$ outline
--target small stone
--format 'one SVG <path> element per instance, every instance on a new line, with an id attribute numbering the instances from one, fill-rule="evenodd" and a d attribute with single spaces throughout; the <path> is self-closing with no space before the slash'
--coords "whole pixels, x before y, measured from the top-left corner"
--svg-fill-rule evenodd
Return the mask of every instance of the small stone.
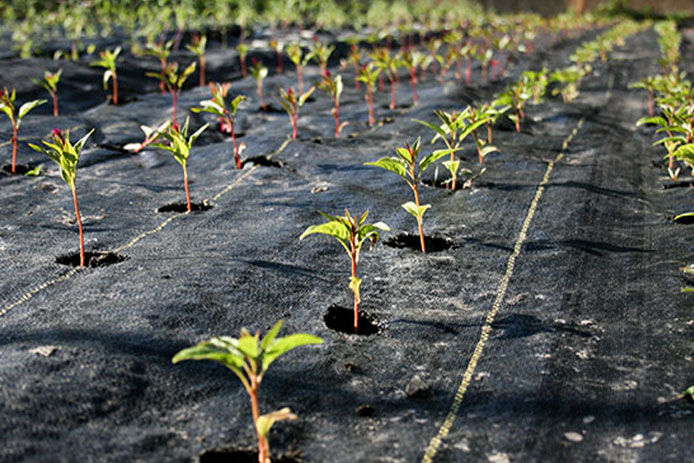
<path id="1" fill-rule="evenodd" d="M 405 391 L 407 396 L 411 398 L 419 398 L 428 397 L 431 393 L 429 385 L 417 374 L 410 381 L 407 386 Z"/>
<path id="2" fill-rule="evenodd" d="M 58 350 L 58 347 L 49 345 L 45 345 L 47 346 L 40 346 L 30 350 L 29 352 L 36 355 L 40 355 L 44 357 L 48 357 L 50 356 Z"/>
<path id="3" fill-rule="evenodd" d="M 510 463 L 510 459 L 507 453 L 496 453 L 491 455 L 487 455 L 487 460 L 488 458 L 489 463 Z"/>
<path id="4" fill-rule="evenodd" d="M 583 422 L 584 424 L 588 424 L 592 423 L 595 419 L 595 416 L 590 415 L 583 418 Z"/>
<path id="5" fill-rule="evenodd" d="M 583 441 L 583 437 L 580 433 L 574 432 L 568 432 L 564 434 L 564 437 L 569 441 L 578 443 Z"/>

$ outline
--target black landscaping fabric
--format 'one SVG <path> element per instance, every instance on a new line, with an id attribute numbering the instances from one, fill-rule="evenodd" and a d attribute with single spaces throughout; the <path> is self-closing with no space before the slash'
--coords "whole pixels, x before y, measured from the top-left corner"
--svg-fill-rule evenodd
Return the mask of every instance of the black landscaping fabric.
<path id="1" fill-rule="evenodd" d="M 140 124 L 155 125 L 171 116 L 171 102 L 143 72 L 156 69 L 156 61 L 126 56 L 121 65 L 121 96 L 137 100 L 119 107 L 106 104 L 99 71 L 85 62 L 63 63 L 60 118 L 49 116 L 49 104 L 27 117 L 20 131 L 19 162 L 33 166 L 44 163 L 44 174 L 35 178 L 0 173 L 0 461 L 168 461 L 242 461 L 210 451 L 255 446 L 248 396 L 233 373 L 212 362 L 170 363 L 176 351 L 214 335 L 237 335 L 241 327 L 265 332 L 279 319 L 286 320 L 282 333 L 311 332 L 326 343 L 297 349 L 273 364 L 260 389 L 260 407 L 265 413 L 288 405 L 300 419 L 275 425 L 270 437 L 274 454 L 293 453 L 310 462 L 419 462 L 446 417 L 496 297 L 530 205 L 546 171 L 579 121 L 585 120 L 549 178 L 510 278 L 508 289 L 455 420 L 433 461 L 694 461 L 692 405 L 677 395 L 694 381 L 692 366 L 692 296 L 678 293 L 687 280 L 677 268 L 692 261 L 691 226 L 674 223 L 671 217 L 694 208 L 692 188 L 662 188 L 667 182 L 652 130 L 633 126 L 646 110 L 646 95 L 626 85 L 659 70 L 655 33 L 649 30 L 632 38 L 584 82 L 577 103 L 565 106 L 557 97 L 529 109 L 520 135 L 504 122 L 493 133 L 500 152 L 487 156 L 485 173 L 468 189 L 454 191 L 422 186 L 423 202 L 433 205 L 425 216 L 425 234 L 453 241 L 453 247 L 424 255 L 415 250 L 378 244 L 361 262 L 363 309 L 375 319 L 381 331 L 367 337 L 336 332 L 325 326 L 324 315 L 330 306 L 350 307 L 349 260 L 333 238 L 316 235 L 297 240 L 305 227 L 323 221 L 318 212 L 370 211 L 370 219 L 386 221 L 393 230 L 382 238 L 416 232 L 415 220 L 400 207 L 412 194 L 395 174 L 363 165 L 422 135 L 428 151 L 431 132 L 410 119 L 434 120 L 433 109 L 461 109 L 471 101 L 488 101 L 524 70 L 566 66 L 570 52 L 595 32 L 544 42 L 498 83 L 484 83 L 476 66 L 472 88 L 457 85 L 451 75 L 444 87 L 430 74 L 419 86 L 421 102 L 414 108 L 405 75 L 397 93 L 402 107 L 390 112 L 388 91 L 377 95 L 377 127 L 368 129 L 365 103 L 347 68 L 341 114 L 348 124 L 341 139 L 335 139 L 330 99 L 320 92 L 299 113 L 299 140 L 286 142 L 291 129 L 286 113 L 260 111 L 252 78 L 239 79 L 235 51 L 212 47 L 208 61 L 210 79 L 234 78 L 232 92 L 249 95 L 237 123 L 251 161 L 240 171 L 234 168 L 231 140 L 220 135 L 215 118 L 186 111 L 210 95 L 208 88 L 188 88 L 181 94 L 179 120 L 190 114 L 192 127 L 212 123 L 196 144 L 189 163 L 191 199 L 213 206 L 187 215 L 156 211 L 164 205 L 185 202 L 182 169 L 171 156 L 149 149 L 135 156 L 113 149 L 141 139 Z M 77 184 L 88 251 L 114 252 L 125 259 L 111 265 L 77 271 L 55 260 L 78 249 L 71 194 L 52 163 L 25 145 L 49 134 L 53 127 L 73 129 L 73 139 L 96 127 L 79 166 Z M 16 85 L 22 98 L 44 96 L 27 78 L 58 66 L 50 60 L 6 58 L 0 71 L 1 84 Z M 271 106 L 280 86 L 296 85 L 294 72 L 268 77 L 264 91 Z M 462 155 L 465 166 L 478 173 L 475 150 L 469 140 Z M 314 65 L 306 72 L 307 85 L 319 79 Z M 3 163 L 9 162 L 10 144 L 2 145 Z M 7 120 L 1 121 L 0 135 L 10 137 Z M 683 62 L 693 56 L 687 42 Z"/>

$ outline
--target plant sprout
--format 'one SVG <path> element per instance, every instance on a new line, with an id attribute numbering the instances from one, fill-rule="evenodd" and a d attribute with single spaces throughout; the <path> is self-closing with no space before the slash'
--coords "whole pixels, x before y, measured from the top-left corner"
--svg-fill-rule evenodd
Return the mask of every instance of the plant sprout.
<path id="1" fill-rule="evenodd" d="M 339 138 L 343 127 L 348 123 L 346 122 L 340 125 L 340 115 L 339 111 L 340 103 L 340 97 L 343 90 L 343 84 L 342 77 L 339 75 L 333 78 L 329 70 L 326 69 L 321 82 L 317 84 L 318 88 L 324 91 L 330 95 L 334 106 L 332 111 L 335 121 L 335 137 Z"/>
<path id="2" fill-rule="evenodd" d="M 657 82 L 657 77 L 653 76 L 649 76 L 640 80 L 640 81 L 629 84 L 628 88 L 631 89 L 637 88 L 647 90 L 648 94 L 648 106 L 649 116 L 654 116 L 654 96 L 655 86 Z"/>
<path id="3" fill-rule="evenodd" d="M 259 387 L 270 365 L 278 358 L 296 347 L 314 344 L 320 344 L 324 341 L 316 336 L 305 333 L 299 333 L 283 337 L 276 337 L 283 323 L 279 320 L 261 341 L 259 331 L 252 335 L 242 327 L 239 339 L 227 336 L 214 337 L 195 346 L 181 350 L 171 359 L 174 364 L 184 360 L 213 360 L 223 365 L 229 369 L 239 378 L 250 398 L 253 421 L 258 439 L 259 463 L 270 463 L 271 454 L 268 439 L 269 430 L 276 421 L 297 419 L 287 407 L 271 413 L 261 415 L 259 410 L 258 395 Z"/>
<path id="4" fill-rule="evenodd" d="M 303 67 L 307 64 L 311 57 L 309 53 L 304 56 L 302 48 L 298 43 L 291 43 L 287 48 L 287 53 L 290 59 L 294 64 L 296 68 L 298 83 L 299 94 L 303 93 L 304 86 L 303 73 Z"/>
<path id="5" fill-rule="evenodd" d="M 34 100 L 24 103 L 17 109 L 15 105 L 16 95 L 16 91 L 14 88 L 11 92 L 5 87 L 0 92 L 0 111 L 4 112 L 10 120 L 13 130 L 13 134 L 11 138 L 13 148 L 11 174 L 16 174 L 16 164 L 18 148 L 18 133 L 22 120 L 31 110 L 40 105 L 46 103 L 46 100 Z"/>
<path id="6" fill-rule="evenodd" d="M 164 134 L 168 131 L 171 121 L 167 120 L 156 127 L 150 127 L 145 125 L 141 125 L 140 128 L 143 132 L 146 138 L 142 142 L 138 143 L 130 143 L 123 146 L 123 150 L 129 151 L 135 154 L 138 153 L 148 146 L 159 141 Z"/>
<path id="7" fill-rule="evenodd" d="M 251 73 L 257 84 L 257 90 L 261 105 L 263 111 L 267 111 L 267 105 L 264 99 L 263 92 L 263 80 L 267 77 L 268 73 L 268 68 L 255 58 L 252 59 Z"/>
<path id="8" fill-rule="evenodd" d="M 155 42 L 152 37 L 150 37 L 146 46 L 145 53 L 156 57 L 160 60 L 161 75 L 165 75 L 168 67 L 168 61 L 167 61 L 174 43 L 174 39 L 167 41 Z M 160 84 L 160 89 L 162 93 L 166 92 L 165 82 L 161 79 Z"/>
<path id="9" fill-rule="evenodd" d="M 397 69 L 400 64 L 400 59 L 395 56 L 392 56 L 386 49 L 382 48 L 371 54 L 372 58 L 375 60 L 376 66 L 384 71 L 389 80 L 391 93 L 391 98 L 390 109 L 393 110 L 397 107 L 397 86 L 396 79 Z"/>
<path id="10" fill-rule="evenodd" d="M 35 83 L 41 86 L 48 91 L 52 99 L 53 105 L 53 114 L 55 117 L 59 116 L 59 104 L 57 91 L 57 87 L 61 77 L 62 73 L 62 69 L 60 69 L 56 72 L 44 71 L 44 80 L 30 79 Z"/>
<path id="11" fill-rule="evenodd" d="M 177 124 L 177 119 L 178 99 L 184 83 L 187 79 L 196 69 L 196 63 L 194 62 L 189 65 L 186 69 L 179 73 L 179 65 L 176 61 L 167 65 L 164 73 L 147 73 L 146 75 L 160 80 L 162 81 L 172 96 L 173 102 L 173 117 L 172 119 L 175 127 Z"/>
<path id="12" fill-rule="evenodd" d="M 247 55 L 249 50 L 248 45 L 242 42 L 237 46 L 237 51 L 239 54 L 240 66 L 241 64 L 242 75 L 244 78 L 248 76 L 246 61 Z"/>
<path id="13" fill-rule="evenodd" d="M 320 66 L 321 74 L 324 74 L 327 69 L 328 61 L 336 46 L 331 45 L 327 45 L 321 42 L 315 36 L 312 45 L 310 51 L 308 55 L 308 59 L 312 59 L 317 62 Z"/>
<path id="14" fill-rule="evenodd" d="M 200 66 L 199 79 L 199 86 L 205 86 L 206 82 L 206 62 L 205 53 L 207 42 L 207 37 L 204 35 L 200 35 L 196 34 L 193 39 L 192 44 L 187 45 L 186 48 L 195 54 L 198 58 Z"/>
<path id="15" fill-rule="evenodd" d="M 212 99 L 199 102 L 202 108 L 190 108 L 194 113 L 205 112 L 214 114 L 220 117 L 220 126 L 223 132 L 228 130 L 231 134 L 234 148 L 234 156 L 237 168 L 241 170 L 242 166 L 240 155 L 241 151 L 237 142 L 234 126 L 235 118 L 236 113 L 240 104 L 247 99 L 244 95 L 239 95 L 230 102 L 230 107 L 228 110 L 225 101 L 232 83 L 218 84 L 220 83 L 210 83 L 210 87 L 212 95 Z"/>
<path id="16" fill-rule="evenodd" d="M 277 58 L 277 69 L 276 67 L 277 74 L 283 74 L 283 55 L 284 43 L 279 41 L 275 39 L 272 39 L 269 44 L 271 48 L 275 51 Z"/>
<path id="17" fill-rule="evenodd" d="M 564 103 L 572 103 L 579 95 L 578 89 L 582 80 L 587 74 L 589 72 L 586 67 L 573 65 L 553 72 L 550 76 L 550 82 L 557 82 L 564 85 L 560 88 L 555 88 L 552 92 L 552 96 L 561 93 Z"/>
<path id="18" fill-rule="evenodd" d="M 184 182 L 187 204 L 187 211 L 192 212 L 192 207 L 189 190 L 187 166 L 188 160 L 191 152 L 192 146 L 195 141 L 208 126 L 210 124 L 205 124 L 192 135 L 188 136 L 189 120 L 188 116 L 182 129 L 179 129 L 175 124 L 163 135 L 169 143 L 155 143 L 154 146 L 170 152 L 181 165 L 184 173 Z"/>
<path id="19" fill-rule="evenodd" d="M 357 333 L 359 328 L 359 309 L 361 300 L 360 291 L 362 280 L 356 275 L 362 246 L 368 239 L 371 250 L 379 238 L 382 231 L 390 231 L 389 227 L 383 222 L 379 222 L 372 224 L 367 224 L 368 210 L 361 215 L 353 215 L 345 208 L 345 216 L 332 216 L 319 211 L 329 222 L 310 226 L 301 234 L 300 239 L 315 233 L 330 235 L 337 239 L 347 252 L 351 262 L 351 274 L 349 288 L 354 292 L 354 332 Z"/>
<path id="20" fill-rule="evenodd" d="M 509 105 L 514 109 L 514 113 L 508 116 L 515 124 L 516 132 L 520 134 L 521 128 L 521 122 L 525 117 L 525 107 L 528 100 L 533 97 L 533 90 L 529 86 L 527 81 L 522 79 L 511 85 L 502 93 L 496 96 L 496 101 L 502 105 Z"/>
<path id="21" fill-rule="evenodd" d="M 417 92 L 418 74 L 418 69 L 421 67 L 427 67 L 431 60 L 430 56 L 415 50 L 409 50 L 403 55 L 402 62 L 408 68 L 410 76 L 410 82 L 413 94 L 413 100 L 415 105 L 417 105 L 419 101 L 419 97 Z"/>
<path id="22" fill-rule="evenodd" d="M 416 218 L 419 230 L 421 249 L 424 254 L 426 252 L 425 239 L 423 229 L 423 214 L 432 206 L 428 204 L 420 205 L 420 196 L 418 188 L 423 174 L 430 165 L 442 157 L 451 153 L 451 150 L 437 150 L 418 161 L 421 148 L 421 138 L 417 138 L 417 140 L 410 146 L 407 142 L 404 148 L 397 148 L 396 151 L 397 156 L 389 157 L 384 157 L 374 162 L 368 162 L 364 165 L 373 165 L 395 173 L 404 179 L 413 192 L 415 201 L 406 202 L 402 206 L 405 210 Z"/>
<path id="23" fill-rule="evenodd" d="M 291 86 L 286 92 L 283 88 L 280 88 L 280 99 L 278 100 L 290 117 L 293 130 L 292 138 L 297 139 L 297 130 L 298 108 L 302 107 L 308 98 L 314 91 L 316 87 L 311 87 L 308 91 L 303 94 L 297 94 Z"/>
<path id="24" fill-rule="evenodd" d="M 90 64 L 92 66 L 96 66 L 104 68 L 105 70 L 102 78 L 104 90 L 108 89 L 108 81 L 112 79 L 112 101 L 114 105 L 118 105 L 118 83 L 116 65 L 116 61 L 123 48 L 119 46 L 114 51 L 106 50 L 100 52 L 100 57 L 101 59 Z"/>
<path id="25" fill-rule="evenodd" d="M 358 91 L 360 88 L 360 80 L 358 79 L 360 72 L 361 66 L 360 64 L 363 57 L 363 51 L 359 47 L 358 43 L 352 43 L 349 55 L 349 62 L 351 62 L 354 69 L 355 87 Z"/>
<path id="26" fill-rule="evenodd" d="M 358 80 L 366 84 L 367 90 L 365 94 L 365 97 L 368 107 L 369 126 L 373 126 L 375 124 L 374 109 L 374 88 L 382 69 L 370 62 L 366 65 L 362 66 Z"/>
<path id="27" fill-rule="evenodd" d="M 61 131 L 54 129 L 52 136 L 52 142 L 42 141 L 45 147 L 29 144 L 32 149 L 46 155 L 56 162 L 60 168 L 61 175 L 71 188 L 80 238 L 80 266 L 85 267 L 85 257 L 83 227 L 80 214 L 76 189 L 76 182 L 77 166 L 81 152 L 85 145 L 88 139 L 94 131 L 94 128 L 73 145 L 70 141 L 69 130 Z"/>

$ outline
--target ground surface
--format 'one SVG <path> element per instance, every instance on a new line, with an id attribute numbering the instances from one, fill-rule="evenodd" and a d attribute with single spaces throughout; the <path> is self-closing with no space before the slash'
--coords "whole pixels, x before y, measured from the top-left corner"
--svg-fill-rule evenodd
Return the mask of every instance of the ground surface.
<path id="1" fill-rule="evenodd" d="M 692 363 L 692 297 L 677 292 L 686 282 L 676 268 L 692 261 L 691 226 L 675 224 L 670 217 L 692 209 L 692 188 L 665 189 L 660 154 L 648 129 L 636 130 L 633 123 L 646 112 L 646 95 L 625 89 L 629 83 L 658 70 L 654 32 L 635 36 L 584 82 L 580 99 L 570 107 L 555 99 L 531 108 L 521 135 L 504 122 L 494 133 L 499 152 L 487 157 L 487 171 L 466 191 L 424 187 L 423 200 L 433 205 L 425 218 L 425 232 L 454 240 L 453 248 L 429 254 L 379 245 L 361 260 L 363 308 L 381 321 L 383 332 L 367 337 L 334 333 L 321 320 L 329 305 L 349 306 L 348 260 L 338 245 L 326 237 L 297 238 L 307 226 L 322 221 L 316 210 L 338 213 L 344 206 L 390 224 L 394 234 L 415 231 L 414 222 L 398 205 L 410 199 L 407 187 L 397 176 L 362 164 L 392 153 L 393 148 L 430 132 L 410 119 L 433 120 L 433 109 L 460 109 L 473 100 L 486 101 L 522 70 L 564 66 L 578 44 L 595 36 L 590 32 L 544 45 L 514 68 L 504 82 L 483 85 L 476 67 L 473 88 L 460 87 L 452 80 L 443 88 L 430 77 L 420 86 L 421 105 L 412 108 L 409 88 L 403 80 L 398 96 L 404 106 L 391 113 L 388 93 L 378 95 L 377 117 L 385 123 L 369 130 L 363 98 L 348 77 L 341 115 L 350 122 L 342 139 L 334 139 L 329 99 L 321 93 L 300 112 L 298 141 L 285 142 L 290 129 L 285 113 L 259 113 L 252 79 L 234 80 L 233 91 L 250 95 L 238 118 L 250 156 L 266 156 L 280 162 L 279 168 L 247 164 L 241 172 L 233 168 L 230 144 L 213 126 L 200 138 L 189 165 L 193 201 L 208 200 L 214 208 L 188 215 L 157 213 L 159 206 L 184 200 L 181 167 L 169 156 L 152 151 L 133 156 L 105 148 L 139 140 L 139 124 L 153 125 L 170 116 L 170 97 L 154 93 L 154 83 L 142 77 L 145 66 L 131 57 L 123 63 L 122 93 L 140 99 L 119 108 L 101 103 L 99 72 L 83 63 L 64 65 L 63 114 L 58 120 L 38 110 L 21 129 L 20 163 L 48 162 L 25 147 L 56 127 L 97 131 L 80 164 L 78 186 L 88 249 L 114 251 L 129 258 L 115 265 L 77 272 L 55 262 L 56 257 L 78 249 L 70 195 L 52 164 L 41 177 L 0 176 L 0 433 L 0 461 L 192 461 L 209 449 L 254 446 L 247 397 L 233 374 L 210 362 L 169 363 L 176 351 L 215 334 L 237 334 L 241 326 L 264 331 L 282 317 L 286 332 L 306 331 L 325 338 L 324 345 L 296 350 L 274 364 L 260 390 L 263 411 L 289 406 L 300 416 L 298 421 L 276 425 L 271 440 L 275 451 L 299 450 L 312 462 L 513 461 L 692 461 L 692 405 L 676 395 L 694 382 Z M 55 66 L 52 61 L 6 58 L 0 71 L 0 81 L 34 97 L 42 94 L 25 79 Z M 238 77 L 231 51 L 211 50 L 209 63 L 211 78 Z M 207 88 L 185 90 L 181 102 L 186 109 L 209 97 Z M 294 82 L 294 73 L 267 79 L 266 95 Z M 462 154 L 467 168 L 478 170 L 473 147 Z M 195 114 L 192 125 L 215 120 Z M 687 42 L 683 61 L 693 55 Z M 4 120 L 0 133 L 10 133 Z"/>

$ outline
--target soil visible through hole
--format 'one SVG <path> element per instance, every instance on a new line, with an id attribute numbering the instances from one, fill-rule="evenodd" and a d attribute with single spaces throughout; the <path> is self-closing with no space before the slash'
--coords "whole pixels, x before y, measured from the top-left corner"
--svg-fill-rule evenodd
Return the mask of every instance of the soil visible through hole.
<path id="1" fill-rule="evenodd" d="M 383 242 L 387 246 L 398 248 L 407 248 L 421 252 L 420 236 L 408 233 L 402 233 Z M 425 241 L 426 253 L 432 253 L 444 251 L 455 246 L 455 242 L 452 239 L 438 236 L 425 236 Z"/>
<path id="2" fill-rule="evenodd" d="M 359 328 L 358 332 L 354 333 L 354 310 L 351 308 L 346 308 L 335 305 L 331 305 L 328 309 L 323 318 L 327 327 L 335 331 L 348 334 L 354 334 L 367 336 L 380 333 L 382 329 L 377 319 L 373 316 L 361 310 L 359 313 Z"/>
<path id="3" fill-rule="evenodd" d="M 694 224 L 694 215 L 685 215 L 681 216 L 677 216 L 678 218 L 673 219 L 676 223 L 681 224 L 689 225 L 690 224 Z"/>
<path id="4" fill-rule="evenodd" d="M 247 158 L 243 161 L 243 166 L 249 163 L 254 165 L 261 166 L 279 168 L 284 168 L 284 163 L 280 161 L 276 161 L 269 158 L 265 156 L 254 156 Z"/>
<path id="5" fill-rule="evenodd" d="M 126 256 L 110 252 L 98 251 L 92 251 L 90 252 L 85 252 L 85 266 L 91 268 L 103 267 L 123 262 L 129 258 Z M 80 252 L 74 252 L 72 253 L 56 257 L 56 263 L 73 267 L 80 267 Z"/>
<path id="6" fill-rule="evenodd" d="M 157 209 L 157 212 L 164 213 L 171 212 L 180 213 L 184 213 L 188 211 L 187 203 L 172 203 L 163 206 Z M 210 209 L 214 206 L 204 201 L 199 203 L 191 203 L 192 212 L 196 212 L 205 211 Z"/>
<path id="7" fill-rule="evenodd" d="M 30 171 L 34 168 L 33 166 L 21 164 L 18 164 L 14 167 L 16 167 L 16 172 L 13 174 L 12 171 L 12 166 L 10 165 L 3 165 L 2 168 L 3 171 L 11 175 L 23 175 Z"/>
<path id="8" fill-rule="evenodd" d="M 254 449 L 237 449 L 232 448 L 228 449 L 219 449 L 209 450 L 200 455 L 199 459 L 199 463 L 258 463 L 258 451 Z M 292 453 L 273 456 L 272 463 L 300 463 L 304 462 L 299 453 Z"/>

